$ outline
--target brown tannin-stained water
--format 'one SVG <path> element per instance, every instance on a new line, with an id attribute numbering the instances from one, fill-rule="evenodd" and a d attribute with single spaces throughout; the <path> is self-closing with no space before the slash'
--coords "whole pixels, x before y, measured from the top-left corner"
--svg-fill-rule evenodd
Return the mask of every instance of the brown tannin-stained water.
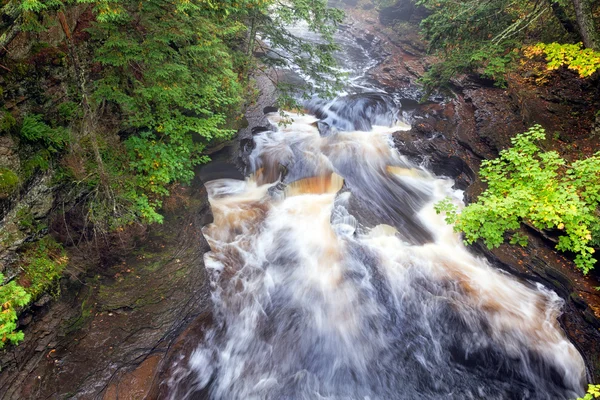
<path id="1" fill-rule="evenodd" d="M 191 356 L 189 363 L 181 363 L 169 380 L 172 400 L 204 398 L 219 400 L 282 399 L 372 400 L 415 399 L 573 399 L 584 392 L 585 370 L 583 359 L 556 323 L 563 301 L 553 292 L 535 283 L 521 282 L 470 253 L 450 226 L 434 210 L 432 204 L 449 196 L 462 207 L 462 192 L 453 190 L 451 180 L 436 177 L 420 166 L 411 164 L 392 145 L 390 133 L 410 127 L 399 122 L 399 110 L 392 98 L 380 92 L 351 94 L 331 102 L 315 100 L 307 104 L 308 115 L 289 115 L 294 123 L 254 135 L 255 148 L 250 157 L 252 176 L 246 180 L 217 180 L 206 183 L 215 221 L 203 229 L 212 250 L 204 257 L 210 274 L 216 324 Z M 281 116 L 272 113 L 270 120 L 276 126 Z M 365 57 L 364 68 L 372 66 Z"/>
<path id="2" fill-rule="evenodd" d="M 257 135 L 252 159 L 254 175 L 246 181 L 218 180 L 206 183 L 215 219 L 204 231 L 213 251 L 206 255 L 206 266 L 211 272 L 217 325 L 172 382 L 174 399 L 193 398 L 202 391 L 214 399 L 572 399 L 581 393 L 585 375 L 584 361 L 556 323 L 562 302 L 556 294 L 539 285 L 522 283 L 469 253 L 459 238 L 433 209 L 433 203 L 451 195 L 459 205 L 462 193 L 452 190 L 452 181 L 434 177 L 424 169 L 411 164 L 392 148 L 389 134 L 406 126 L 373 126 L 370 131 L 335 131 L 324 137 L 315 126 L 317 117 L 292 115 L 293 124 Z M 349 204 L 355 195 L 379 217 L 389 222 L 366 228 L 353 216 Z M 193 375 L 196 384 L 184 393 L 176 385 L 183 375 Z M 278 176 L 266 171 L 283 171 Z"/>

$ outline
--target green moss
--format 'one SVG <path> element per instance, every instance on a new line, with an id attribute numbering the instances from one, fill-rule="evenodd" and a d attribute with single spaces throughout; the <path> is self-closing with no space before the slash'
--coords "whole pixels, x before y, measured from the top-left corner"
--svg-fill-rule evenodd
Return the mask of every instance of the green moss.
<path id="1" fill-rule="evenodd" d="M 91 299 L 91 294 L 92 290 L 88 289 L 83 300 L 81 301 L 80 314 L 68 320 L 65 325 L 65 330 L 67 334 L 79 330 L 85 326 L 90 319 L 92 315 L 93 309 L 93 302 Z"/>
<path id="2" fill-rule="evenodd" d="M 17 210 L 16 216 L 18 228 L 22 231 L 29 232 L 37 234 L 41 232 L 48 227 L 43 222 L 36 221 L 29 207 L 22 207 Z"/>
<path id="3" fill-rule="evenodd" d="M 25 160 L 22 165 L 22 173 L 21 171 L 22 179 L 25 181 L 31 177 L 37 171 L 45 171 L 50 168 L 50 164 L 51 156 L 50 152 L 45 149 L 43 149 L 36 151 L 32 150 L 33 154 L 28 156 Z"/>
<path id="4" fill-rule="evenodd" d="M 32 69 L 31 65 L 27 63 L 23 62 L 16 64 L 14 69 L 13 71 L 15 75 L 15 78 L 18 79 L 27 78 L 29 75 Z"/>
<path id="5" fill-rule="evenodd" d="M 42 42 L 40 41 L 35 43 L 34 43 L 31 48 L 31 53 L 35 55 L 42 51 L 42 50 L 50 48 L 50 44 L 46 42 Z"/>
<path id="6" fill-rule="evenodd" d="M 19 179 L 16 173 L 9 169 L 5 168 L 0 168 L 0 198 L 5 198 L 11 195 L 17 188 L 19 184 Z"/>
<path id="7" fill-rule="evenodd" d="M 4 110 L 0 109 L 0 133 L 10 133 L 16 124 L 16 120 L 15 119 L 12 115 L 11 113 L 4 109 Z"/>

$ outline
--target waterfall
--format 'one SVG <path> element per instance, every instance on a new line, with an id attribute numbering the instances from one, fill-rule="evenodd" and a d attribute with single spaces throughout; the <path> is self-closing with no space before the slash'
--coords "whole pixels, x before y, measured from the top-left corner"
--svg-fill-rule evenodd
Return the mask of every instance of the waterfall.
<path id="1" fill-rule="evenodd" d="M 253 173 L 246 181 L 223 179 L 206 183 L 215 222 L 203 228 L 212 251 L 205 255 L 206 267 L 210 272 L 216 324 L 170 381 L 172 399 L 196 398 L 201 393 L 217 400 L 255 399 L 573 399 L 584 390 L 585 368 L 582 357 L 567 339 L 557 323 L 563 300 L 542 285 L 521 281 L 497 269 L 465 249 L 460 238 L 433 209 L 434 203 L 448 196 L 462 207 L 462 192 L 453 190 L 453 181 L 436 176 L 407 160 L 393 147 L 390 133 L 411 128 L 398 120 L 399 111 L 391 97 L 378 93 L 362 93 L 339 98 L 331 102 L 311 101 L 305 115 L 287 114 L 284 126 L 278 113 L 268 116 L 276 128 L 254 135 L 255 147 L 250 159 Z M 191 387 L 178 385 L 184 378 L 195 382 Z"/>

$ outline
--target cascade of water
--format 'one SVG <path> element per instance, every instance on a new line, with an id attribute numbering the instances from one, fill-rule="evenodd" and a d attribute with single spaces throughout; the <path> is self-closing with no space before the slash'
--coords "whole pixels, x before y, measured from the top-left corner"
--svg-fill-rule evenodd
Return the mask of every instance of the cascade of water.
<path id="1" fill-rule="evenodd" d="M 461 207 L 463 193 L 452 190 L 452 180 L 434 177 L 425 169 L 410 162 L 395 150 L 389 134 L 410 127 L 398 121 L 400 113 L 394 100 L 366 78 L 365 72 L 376 65 L 381 56 L 358 44 L 348 32 L 339 32 L 337 39 L 344 51 L 337 56 L 350 75 L 349 93 L 355 93 L 331 102 L 314 99 L 306 104 L 306 115 L 288 114 L 294 122 L 271 131 L 256 132 L 250 161 L 253 174 L 245 181 L 222 179 L 206 183 L 215 221 L 203 229 L 212 250 L 204 259 L 210 273 L 216 323 L 186 363 L 179 365 L 169 380 L 172 399 L 212 398 L 216 400 L 259 399 L 544 399 L 571 399 L 582 393 L 585 376 L 584 360 L 564 335 L 557 322 L 563 300 L 543 286 L 521 282 L 469 253 L 456 233 L 433 211 L 433 204 L 449 195 Z M 313 40 L 305 26 L 290 27 L 294 34 Z M 268 117 L 275 126 L 282 117 L 273 113 Z"/>
<path id="2" fill-rule="evenodd" d="M 367 94 L 309 106 L 314 115 L 291 115 L 293 124 L 255 135 L 256 146 L 251 156 L 253 175 L 245 181 L 219 180 L 206 183 L 215 221 L 203 230 L 213 250 L 204 257 L 211 275 L 217 325 L 171 381 L 172 399 L 193 398 L 202 390 L 214 399 L 482 399 L 572 399 L 581 393 L 585 375 L 584 361 L 556 324 L 562 301 L 552 292 L 539 285 L 520 282 L 467 252 L 460 239 L 433 209 L 433 204 L 448 195 L 461 204 L 462 193 L 452 190 L 452 181 L 438 178 L 403 158 L 392 146 L 389 133 L 408 128 L 397 121 L 398 112 L 384 95 Z M 184 393 L 177 383 L 187 377 L 196 382 Z M 321 135 L 316 124 L 320 121 L 328 124 L 327 136 Z M 368 208 L 365 212 L 356 210 L 356 200 Z M 281 117 L 271 115 L 273 124 Z"/>

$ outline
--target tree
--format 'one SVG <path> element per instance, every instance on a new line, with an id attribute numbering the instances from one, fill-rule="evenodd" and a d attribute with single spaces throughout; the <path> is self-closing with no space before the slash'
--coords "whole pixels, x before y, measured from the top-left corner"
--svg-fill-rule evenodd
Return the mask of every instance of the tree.
<path id="1" fill-rule="evenodd" d="M 326 0 L 293 0 L 285 2 L 276 0 L 268 7 L 255 10 L 250 15 L 250 25 L 248 50 L 250 55 L 257 47 L 268 56 L 260 59 L 259 63 L 268 68 L 288 68 L 293 65 L 299 68 L 307 79 L 303 85 L 276 82 L 280 90 L 279 102 L 282 107 L 293 107 L 298 106 L 291 94 L 303 93 L 305 98 L 317 94 L 322 97 L 331 97 L 340 90 L 342 84 L 343 76 L 337 69 L 333 54 L 338 48 L 332 37 L 343 18 L 343 12 L 335 8 L 329 8 Z M 305 40 L 293 34 L 287 27 L 302 23 L 306 24 L 309 31 L 316 34 L 319 38 L 317 43 Z"/>
<path id="2" fill-rule="evenodd" d="M 46 29 L 43 22 L 57 15 L 65 32 L 78 93 L 73 99 L 81 109 L 80 120 L 72 122 L 69 127 L 73 134 L 64 152 L 82 159 L 87 174 L 84 185 L 68 171 L 60 175 L 86 188 L 89 205 L 88 216 L 94 226 L 109 229 L 135 221 L 161 222 L 160 207 L 172 183 L 188 183 L 193 176 L 194 166 L 210 160 L 203 152 L 211 142 L 229 140 L 235 133 L 235 121 L 240 117 L 252 74 L 269 66 L 288 67 L 290 63 L 296 64 L 308 79 L 303 90 L 329 95 L 339 86 L 341 76 L 335 69 L 332 53 L 335 49 L 332 35 L 342 18 L 341 11 L 327 8 L 327 0 L 249 0 L 227 1 L 193 0 L 150 0 L 141 2 L 130 0 L 10 0 L 3 8 L 2 28 L 7 39 L 14 31 Z M 89 4 L 97 19 L 90 29 L 91 39 L 84 46 L 73 44 L 62 10 L 77 4 Z M 107 109 L 120 116 L 119 141 L 99 131 L 97 121 L 102 120 Z M 285 27 L 302 21 L 321 38 L 318 43 L 310 43 L 291 34 Z M 290 92 L 297 90 L 284 83 L 282 103 L 292 103 Z M 253 55 L 257 46 L 267 49 L 272 56 L 257 60 Z M 35 117 L 40 127 L 52 120 L 40 115 Z M 39 137 L 40 145 L 51 139 Z M 53 128 L 44 132 L 63 132 Z M 90 48 L 93 60 L 86 55 Z"/>
<path id="3" fill-rule="evenodd" d="M 575 10 L 580 33 L 582 37 L 584 45 L 589 48 L 600 51 L 600 32 L 597 30 L 592 11 L 592 5 L 591 0 L 572 0 Z"/>
<path id="4" fill-rule="evenodd" d="M 430 87 L 446 83 L 456 75 L 462 73 L 476 72 L 495 81 L 500 86 L 505 85 L 504 76 L 507 70 L 520 55 L 520 48 L 542 42 L 544 43 L 574 44 L 583 38 L 585 45 L 593 50 L 598 33 L 595 29 L 591 2 L 587 0 L 575 0 L 571 3 L 564 0 L 548 0 L 544 1 L 522 0 L 475 1 L 469 0 L 458 2 L 450 0 L 420 0 L 416 2 L 429 9 L 431 14 L 421 22 L 422 31 L 429 42 L 429 50 L 440 53 L 443 61 L 428 71 L 423 82 Z M 575 35 L 571 21 L 575 13 L 581 36 Z M 578 3 L 577 7 L 573 8 L 574 3 Z"/>

